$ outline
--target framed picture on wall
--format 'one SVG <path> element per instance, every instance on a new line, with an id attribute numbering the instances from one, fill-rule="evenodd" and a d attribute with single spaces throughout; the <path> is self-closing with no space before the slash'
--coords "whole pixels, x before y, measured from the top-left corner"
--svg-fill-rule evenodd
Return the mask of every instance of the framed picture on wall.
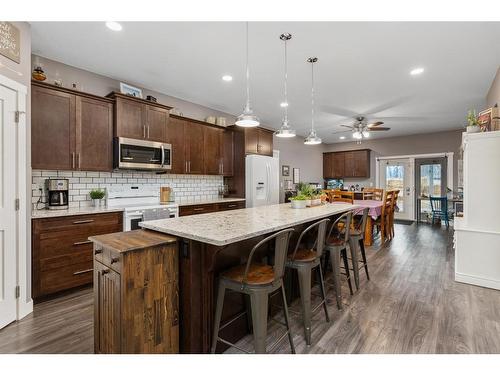
<path id="1" fill-rule="evenodd" d="M 286 165 L 283 165 L 282 168 L 282 176 L 290 176 L 290 166 Z"/>
<path id="2" fill-rule="evenodd" d="M 293 168 L 293 183 L 296 184 L 300 182 L 300 172 L 299 168 Z"/>

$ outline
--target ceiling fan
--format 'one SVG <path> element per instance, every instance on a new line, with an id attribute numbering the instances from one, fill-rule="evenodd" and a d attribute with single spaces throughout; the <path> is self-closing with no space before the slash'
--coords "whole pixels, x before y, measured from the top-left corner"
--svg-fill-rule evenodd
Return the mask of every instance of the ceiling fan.
<path id="1" fill-rule="evenodd" d="M 355 116 L 355 123 L 351 125 L 339 125 L 349 129 L 344 131 L 334 132 L 334 134 L 342 133 L 347 132 L 352 132 L 353 138 L 359 141 L 370 136 L 370 132 L 375 131 L 387 131 L 392 128 L 386 127 L 380 127 L 385 123 L 381 121 L 377 121 L 368 123 L 367 119 L 363 116 Z"/>

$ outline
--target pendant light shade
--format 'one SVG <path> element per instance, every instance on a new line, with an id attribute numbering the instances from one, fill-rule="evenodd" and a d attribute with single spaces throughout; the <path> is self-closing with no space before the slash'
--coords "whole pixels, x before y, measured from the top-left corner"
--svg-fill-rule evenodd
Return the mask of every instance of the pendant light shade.
<path id="1" fill-rule="evenodd" d="M 312 57 L 307 60 L 311 65 L 311 129 L 309 133 L 304 142 L 304 144 L 309 145 L 314 145 L 321 144 L 322 142 L 321 138 L 318 137 L 314 128 L 314 64 L 319 60 L 315 57 Z"/>
<path id="2" fill-rule="evenodd" d="M 284 81 L 284 102 L 282 102 L 287 104 L 282 106 L 284 109 L 284 114 L 281 127 L 275 134 L 277 137 L 286 138 L 296 137 L 296 131 L 290 127 L 288 120 L 288 110 L 287 87 L 287 41 L 291 39 L 292 35 L 288 33 L 285 33 L 280 36 L 280 40 L 284 41 L 284 64 L 285 68 Z"/>
<path id="3" fill-rule="evenodd" d="M 258 117 L 254 114 L 251 108 L 250 101 L 249 78 L 249 52 L 248 34 L 249 36 L 248 27 L 248 21 L 246 24 L 246 92 L 247 98 L 245 107 L 243 113 L 239 115 L 235 123 L 237 126 L 244 127 L 256 127 L 260 125 L 260 121 Z"/>

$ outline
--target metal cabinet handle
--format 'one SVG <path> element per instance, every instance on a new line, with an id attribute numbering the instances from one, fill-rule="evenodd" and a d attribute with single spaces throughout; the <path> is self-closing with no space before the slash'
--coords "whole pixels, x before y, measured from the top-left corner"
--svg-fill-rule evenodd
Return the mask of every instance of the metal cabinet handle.
<path id="1" fill-rule="evenodd" d="M 228 208 L 237 207 L 237 205 L 235 204 L 230 204 L 229 203 Z"/>
<path id="2" fill-rule="evenodd" d="M 94 253 L 97 255 L 97 254 L 101 254 L 103 251 L 103 249 L 96 249 Z"/>
<path id="3" fill-rule="evenodd" d="M 109 269 L 103 269 L 101 272 L 102 275 L 104 275 L 110 272 Z"/>
<path id="4" fill-rule="evenodd" d="M 191 163 L 192 162 L 188 161 L 188 168 L 189 166 L 188 171 L 191 172 Z"/>
<path id="5" fill-rule="evenodd" d="M 146 138 L 146 128 L 144 124 L 143 127 L 143 138 Z"/>
<path id="6" fill-rule="evenodd" d="M 119 262 L 119 258 L 114 257 L 114 259 L 112 256 L 111 260 L 111 264 L 113 264 Z"/>
<path id="7" fill-rule="evenodd" d="M 84 220 L 74 221 L 73 224 L 80 224 L 91 223 L 95 221 L 92 219 L 88 219 L 90 220 Z"/>
<path id="8" fill-rule="evenodd" d="M 93 267 L 92 269 L 88 269 L 80 271 L 74 272 L 73 275 L 78 275 L 86 273 L 91 272 L 93 271 Z"/>
<path id="9" fill-rule="evenodd" d="M 192 210 L 197 211 L 202 211 L 206 208 L 200 207 L 199 208 L 195 208 Z"/>
<path id="10" fill-rule="evenodd" d="M 76 153 L 72 152 L 72 169 L 75 169 L 75 154 Z"/>
<path id="11" fill-rule="evenodd" d="M 150 136 L 150 127 L 151 126 L 147 125 L 147 137 L 149 140 Z"/>
<path id="12" fill-rule="evenodd" d="M 82 168 L 81 167 L 81 155 L 82 154 L 78 153 L 78 169 Z"/>
<path id="13" fill-rule="evenodd" d="M 85 241 L 76 242 L 72 245 L 78 246 L 79 245 L 89 244 L 93 242 L 89 240 Z"/>

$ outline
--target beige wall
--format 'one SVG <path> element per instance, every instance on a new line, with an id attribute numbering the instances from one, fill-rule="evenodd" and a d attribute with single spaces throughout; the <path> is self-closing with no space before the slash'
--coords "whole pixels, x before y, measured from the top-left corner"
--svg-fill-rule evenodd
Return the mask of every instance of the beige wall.
<path id="1" fill-rule="evenodd" d="M 363 186 L 368 186 L 371 182 L 375 187 L 375 169 L 376 157 L 434 153 L 450 152 L 454 152 L 454 190 L 456 190 L 457 182 L 457 163 L 460 153 L 462 130 L 458 130 L 426 134 L 418 134 L 414 135 L 370 140 L 364 140 L 360 145 L 353 142 L 332 144 L 325 147 L 325 151 L 342 151 L 358 149 L 371 149 L 371 170 L 369 179 L 345 179 L 345 184 L 349 185 L 358 183 Z"/>
<path id="2" fill-rule="evenodd" d="M 498 68 L 496 75 L 489 90 L 487 94 L 486 100 L 487 108 L 493 107 L 496 104 L 500 104 L 500 68 Z"/>

